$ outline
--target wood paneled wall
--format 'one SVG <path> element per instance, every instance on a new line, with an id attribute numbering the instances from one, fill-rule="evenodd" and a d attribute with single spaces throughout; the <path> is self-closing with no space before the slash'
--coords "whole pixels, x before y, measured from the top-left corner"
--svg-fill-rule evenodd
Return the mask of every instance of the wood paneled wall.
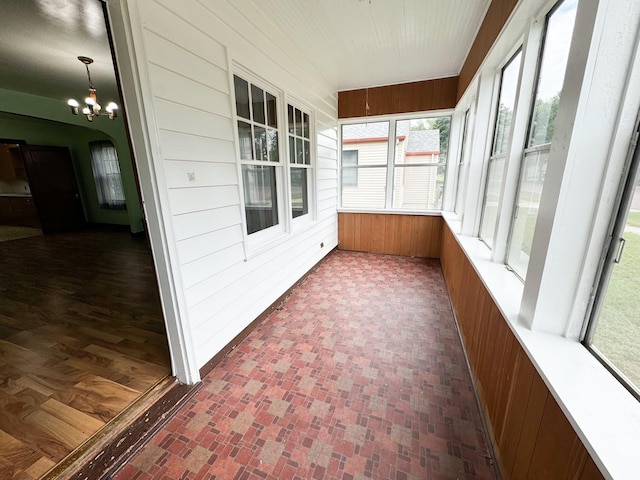
<path id="1" fill-rule="evenodd" d="M 440 254 L 443 220 L 441 216 L 408 215 L 394 214 L 346 213 L 342 212 L 338 214 L 338 249 L 345 250 L 411 256 L 425 258 L 438 258 Z"/>
<path id="2" fill-rule="evenodd" d="M 384 86 L 338 92 L 338 118 L 348 118 L 381 115 L 454 108 L 457 101 L 458 77 L 449 77 L 444 78 Z M 369 112 L 366 111 L 367 97 L 367 89 L 368 95 Z"/>
<path id="3" fill-rule="evenodd" d="M 464 252 L 447 226 L 443 225 L 441 260 L 443 271 L 487 421 L 502 475 L 506 479 L 522 480 L 531 479 L 569 479 L 582 480 L 603 478 L 595 464 L 495 304 Z"/>
<path id="4" fill-rule="evenodd" d="M 460 99 L 471 82 L 475 74 L 501 31 L 516 5 L 519 0 L 492 0 L 487 12 L 461 70 L 458 78 L 456 103 Z"/>

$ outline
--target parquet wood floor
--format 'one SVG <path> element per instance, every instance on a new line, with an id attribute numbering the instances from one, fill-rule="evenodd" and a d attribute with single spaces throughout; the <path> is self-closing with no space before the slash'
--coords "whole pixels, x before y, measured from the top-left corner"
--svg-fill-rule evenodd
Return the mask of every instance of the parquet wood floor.
<path id="1" fill-rule="evenodd" d="M 0 478 L 37 479 L 170 372 L 170 361 L 151 256 L 144 238 L 133 238 L 128 232 L 93 231 L 43 236 L 0 242 Z"/>

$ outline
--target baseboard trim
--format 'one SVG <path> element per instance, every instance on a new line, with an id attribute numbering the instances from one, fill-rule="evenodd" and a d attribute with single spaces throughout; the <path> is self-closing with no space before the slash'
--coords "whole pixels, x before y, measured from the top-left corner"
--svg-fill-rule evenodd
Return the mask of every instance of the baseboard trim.
<path id="1" fill-rule="evenodd" d="M 214 369 L 217 364 L 240 343 L 261 323 L 287 299 L 297 287 L 303 283 L 311 273 L 312 273 L 327 259 L 338 249 L 335 246 L 330 252 L 321 259 L 313 266 L 291 287 L 277 299 L 254 320 L 235 337 L 202 367 L 199 369 L 200 377 L 203 378 Z"/>
<path id="2" fill-rule="evenodd" d="M 99 480 L 108 477 L 115 472 L 145 444 L 156 432 L 166 424 L 180 407 L 199 390 L 202 384 L 188 385 L 179 383 L 175 377 L 166 377 L 133 403 L 133 404 L 118 415 L 94 435 L 72 452 L 43 476 L 40 480 Z"/>

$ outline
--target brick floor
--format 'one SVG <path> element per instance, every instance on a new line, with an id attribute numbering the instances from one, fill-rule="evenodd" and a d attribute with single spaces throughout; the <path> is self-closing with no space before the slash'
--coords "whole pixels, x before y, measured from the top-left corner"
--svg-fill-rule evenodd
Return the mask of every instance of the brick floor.
<path id="1" fill-rule="evenodd" d="M 489 479 L 496 478 L 438 260 L 430 260 L 336 251 L 290 297 L 285 304 L 258 327 L 203 380 L 204 386 L 150 442 L 118 472 L 114 479 L 245 479 Z"/>

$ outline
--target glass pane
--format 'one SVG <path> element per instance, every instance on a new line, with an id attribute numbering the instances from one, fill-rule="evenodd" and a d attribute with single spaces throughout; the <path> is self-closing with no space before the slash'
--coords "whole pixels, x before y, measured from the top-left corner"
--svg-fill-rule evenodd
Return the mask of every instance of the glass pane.
<path id="1" fill-rule="evenodd" d="M 467 110 L 465 114 L 464 125 L 462 137 L 460 156 L 457 173 L 456 186 L 456 192 L 454 210 L 455 213 L 460 214 L 463 206 L 463 199 L 465 191 L 465 185 L 462 173 L 464 169 L 464 161 L 467 148 L 467 142 L 469 141 L 470 137 L 468 130 L 469 126 L 470 110 Z"/>
<path id="2" fill-rule="evenodd" d="M 442 136 L 446 137 L 444 145 L 448 145 L 448 136 L 449 132 L 448 125 L 443 129 L 443 125 L 440 119 L 414 119 L 410 120 L 404 120 L 396 122 L 396 140 L 395 165 L 409 164 L 430 163 L 438 163 L 440 160 Z"/>
<path id="3" fill-rule="evenodd" d="M 640 298 L 638 294 L 640 290 L 640 245 L 640 187 L 636 186 L 630 212 L 627 218 L 624 232 L 625 246 L 619 263 L 614 265 L 606 290 L 600 313 L 598 318 L 592 344 L 640 391 Z"/>
<path id="4" fill-rule="evenodd" d="M 252 144 L 251 125 L 247 123 L 242 121 L 238 121 L 238 125 L 239 145 L 240 155 L 241 159 L 249 160 L 254 158 Z"/>
<path id="5" fill-rule="evenodd" d="M 295 131 L 294 110 L 292 106 L 288 104 L 288 131 L 291 135 L 295 133 Z"/>
<path id="6" fill-rule="evenodd" d="M 250 119 L 249 101 L 248 88 L 248 82 L 235 75 L 234 76 L 234 82 L 236 105 L 236 112 L 238 116 L 248 119 Z"/>
<path id="7" fill-rule="evenodd" d="M 295 137 L 289 136 L 289 153 L 290 163 L 295 164 L 296 157 L 295 146 Z"/>
<path id="8" fill-rule="evenodd" d="M 310 165 L 311 163 L 310 150 L 310 141 L 304 139 L 303 143 L 304 153 L 305 165 Z"/>
<path id="9" fill-rule="evenodd" d="M 258 87 L 251 85 L 251 89 L 253 112 L 253 120 L 258 123 L 265 124 L 265 107 L 264 94 L 263 90 Z"/>
<path id="10" fill-rule="evenodd" d="M 346 208 L 384 208 L 386 199 L 386 167 L 374 167 L 372 168 L 343 168 L 343 179 L 344 181 L 345 171 L 355 171 L 357 176 L 355 184 L 351 185 L 345 185 L 343 180 L 342 195 L 342 206 Z"/>
<path id="11" fill-rule="evenodd" d="M 247 222 L 247 233 L 251 234 L 278 224 L 277 200 L 276 191 L 276 174 L 274 166 L 242 165 L 243 184 L 245 204 L 245 210 Z"/>
<path id="12" fill-rule="evenodd" d="M 295 218 L 304 215 L 308 213 L 308 184 L 307 175 L 308 169 L 304 168 L 291 168 L 291 184 L 292 206 L 292 218 Z"/>
<path id="13" fill-rule="evenodd" d="M 264 127 L 254 126 L 256 160 L 268 161 L 267 150 L 267 144 L 266 131 Z"/>
<path id="14" fill-rule="evenodd" d="M 357 186 L 358 180 L 358 172 L 357 168 L 350 168 L 353 167 L 357 167 L 358 163 L 358 150 L 346 150 L 342 152 L 342 186 Z"/>
<path id="15" fill-rule="evenodd" d="M 278 139 L 278 130 L 267 129 L 267 137 L 269 156 L 269 160 L 273 162 L 279 162 Z"/>
<path id="16" fill-rule="evenodd" d="M 309 115 L 305 113 L 303 113 L 303 136 L 306 138 L 310 138 L 310 132 Z"/>
<path id="17" fill-rule="evenodd" d="M 302 119 L 302 113 L 299 109 L 295 109 L 295 134 L 298 136 L 302 136 L 303 132 Z"/>
<path id="18" fill-rule="evenodd" d="M 277 114 L 276 101 L 276 97 L 271 94 L 267 92 L 266 94 L 267 104 L 267 123 L 269 127 L 277 128 Z"/>
<path id="19" fill-rule="evenodd" d="M 529 135 L 528 146 L 530 147 L 551 142 L 559 102 L 568 58 L 571 39 L 573 31 L 578 0 L 565 0 L 548 16 L 544 47 Z"/>
<path id="20" fill-rule="evenodd" d="M 521 58 L 521 51 L 509 63 L 503 70 L 502 75 L 500 93 L 497 112 L 492 155 L 496 155 L 505 154 L 507 150 L 509 139 L 513 112 L 515 105 Z"/>
<path id="21" fill-rule="evenodd" d="M 366 124 L 342 125 L 342 138 L 343 150 L 357 150 L 360 165 L 382 165 L 386 166 L 388 154 L 388 144 L 389 122 L 375 122 Z"/>
<path id="22" fill-rule="evenodd" d="M 490 159 L 487 174 L 487 181 L 484 202 L 482 210 L 481 224 L 480 228 L 479 237 L 492 249 L 493 243 L 495 228 L 498 216 L 498 210 L 500 197 L 502 190 L 502 183 L 504 174 L 505 162 L 505 157 L 500 157 L 495 159 Z"/>
<path id="23" fill-rule="evenodd" d="M 511 239 L 507 264 L 524 280 L 526 275 L 542 190 L 549 154 L 548 150 L 527 153 L 524 159 L 516 207 L 516 215 L 512 226 Z"/>
<path id="24" fill-rule="evenodd" d="M 440 209 L 443 194 L 444 184 L 444 166 L 401 166 L 395 167 L 394 172 L 393 208 L 398 209 L 423 210 Z"/>
<path id="25" fill-rule="evenodd" d="M 296 163 L 301 165 L 304 164 L 304 151 L 302 147 L 302 139 L 298 138 L 296 138 L 296 155 L 297 155 L 296 159 Z"/>

